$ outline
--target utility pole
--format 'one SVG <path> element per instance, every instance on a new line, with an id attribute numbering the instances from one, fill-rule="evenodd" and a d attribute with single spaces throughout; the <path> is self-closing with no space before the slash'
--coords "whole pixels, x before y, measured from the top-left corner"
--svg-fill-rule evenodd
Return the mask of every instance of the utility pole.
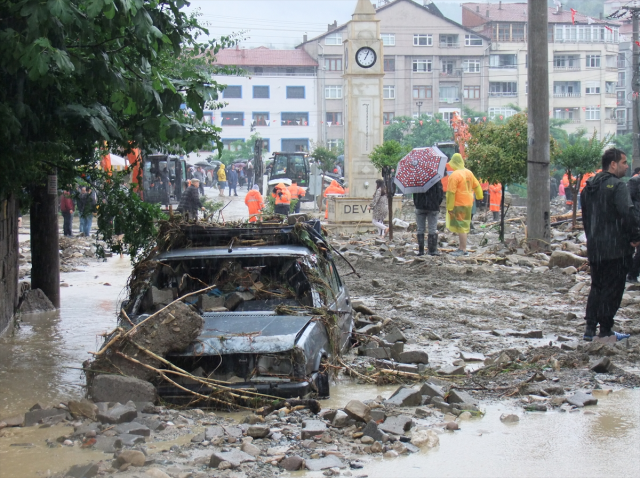
<path id="1" fill-rule="evenodd" d="M 527 201 L 527 241 L 533 250 L 548 249 L 550 240 L 550 190 L 549 165 L 550 161 L 549 140 L 549 91 L 548 68 L 548 11 L 547 2 L 539 1 L 528 1 L 528 56 L 529 60 L 528 77 L 529 92 L 528 97 L 528 129 L 527 184 L 528 188 Z"/>
<path id="2" fill-rule="evenodd" d="M 639 64 L 638 56 L 640 52 L 638 45 L 639 37 L 639 21 L 638 17 L 640 9 L 637 6 L 629 9 L 632 14 L 633 37 L 632 50 L 632 65 L 633 69 L 632 80 L 632 90 L 633 134 L 633 156 L 632 165 L 633 169 L 640 166 L 640 140 L 639 105 L 639 101 L 638 96 L 640 91 L 639 84 L 640 79 L 638 78 Z"/>

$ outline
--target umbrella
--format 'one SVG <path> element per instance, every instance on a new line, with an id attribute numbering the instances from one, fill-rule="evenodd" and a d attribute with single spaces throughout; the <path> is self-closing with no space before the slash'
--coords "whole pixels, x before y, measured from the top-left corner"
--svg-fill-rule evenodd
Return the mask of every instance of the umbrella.
<path id="1" fill-rule="evenodd" d="M 215 166 L 205 161 L 201 161 L 197 163 L 195 163 L 195 166 L 204 167 L 202 168 L 210 169 L 214 169 Z"/>
<path id="2" fill-rule="evenodd" d="M 416 148 L 399 161 L 395 177 L 394 182 L 403 193 L 424 193 L 444 177 L 445 173 L 446 164 L 448 160 L 447 156 L 436 147 L 427 147 L 425 148 Z"/>

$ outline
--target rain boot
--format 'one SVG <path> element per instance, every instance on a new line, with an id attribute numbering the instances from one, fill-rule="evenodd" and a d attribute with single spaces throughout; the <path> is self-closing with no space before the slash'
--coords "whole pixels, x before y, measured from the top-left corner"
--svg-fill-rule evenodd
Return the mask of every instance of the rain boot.
<path id="1" fill-rule="evenodd" d="M 438 234 L 436 233 L 434 234 L 429 234 L 428 237 L 428 254 L 432 256 L 438 256 L 441 254 L 438 250 Z"/>
<path id="2" fill-rule="evenodd" d="M 425 252 L 425 234 L 420 232 L 417 236 L 419 249 L 418 256 L 423 256 Z"/>

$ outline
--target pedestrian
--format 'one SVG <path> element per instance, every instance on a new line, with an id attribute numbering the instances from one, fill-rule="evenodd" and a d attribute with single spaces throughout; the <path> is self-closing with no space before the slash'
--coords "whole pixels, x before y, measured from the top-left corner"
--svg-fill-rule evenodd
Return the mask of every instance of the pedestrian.
<path id="1" fill-rule="evenodd" d="M 238 183 L 240 188 L 244 187 L 246 180 L 246 175 L 244 171 L 244 169 L 245 168 L 239 167 L 237 172 L 238 174 Z"/>
<path id="2" fill-rule="evenodd" d="M 489 186 L 489 192 L 490 210 L 492 213 L 494 222 L 500 221 L 500 209 L 502 198 L 502 186 L 500 183 L 496 183 Z"/>
<path id="3" fill-rule="evenodd" d="M 290 209 L 290 205 L 291 197 L 289 191 L 286 186 L 282 183 L 278 183 L 273 190 L 272 195 L 275 199 L 275 205 L 274 212 L 277 214 L 288 216 Z"/>
<path id="4" fill-rule="evenodd" d="M 602 171 L 586 183 L 581 199 L 583 223 L 587 241 L 587 249 L 591 278 L 591 288 L 586 307 L 584 340 L 591 341 L 596 334 L 596 326 L 600 326 L 598 337 L 614 337 L 616 341 L 628 338 L 629 334 L 624 334 L 613 331 L 615 315 L 620 305 L 625 288 L 625 280 L 631 266 L 634 248 L 640 245 L 640 223 L 626 184 L 619 179 L 625 176 L 628 166 L 626 154 L 619 149 L 611 148 L 602 155 Z"/>
<path id="5" fill-rule="evenodd" d="M 77 200 L 76 208 L 79 214 L 80 222 L 80 236 L 90 237 L 90 232 L 93 218 L 93 214 L 96 204 L 95 196 L 90 187 L 86 187 L 82 186 L 80 192 L 80 194 Z"/>
<path id="6" fill-rule="evenodd" d="M 253 163 L 250 159 L 247 164 L 247 178 L 248 184 L 247 186 L 248 190 L 252 189 L 254 184 L 254 175 L 255 171 L 254 168 Z"/>
<path id="7" fill-rule="evenodd" d="M 332 180 L 329 186 L 325 189 L 324 193 L 325 201 L 325 219 L 328 219 L 328 196 L 333 195 L 344 195 L 345 191 L 343 187 L 339 185 L 336 180 Z"/>
<path id="8" fill-rule="evenodd" d="M 440 255 L 438 248 L 438 238 L 437 225 L 440 208 L 444 195 L 442 183 L 443 182 L 439 181 L 424 193 L 413 193 L 413 199 L 415 210 L 417 229 L 417 236 L 419 249 L 418 256 L 424 255 L 425 249 L 425 226 L 428 222 L 428 228 L 427 247 L 429 255 L 434 256 Z"/>
<path id="9" fill-rule="evenodd" d="M 292 184 L 288 188 L 291 196 L 291 200 L 297 200 L 297 204 L 296 202 L 294 212 L 296 214 L 300 213 L 301 199 L 306 193 L 305 189 L 297 185 L 297 179 L 292 179 Z"/>
<path id="10" fill-rule="evenodd" d="M 224 192 L 227 185 L 227 181 L 225 169 L 225 165 L 220 163 L 219 168 L 217 174 L 219 192 L 219 196 L 224 197 Z"/>
<path id="11" fill-rule="evenodd" d="M 634 205 L 636 214 L 640 215 L 640 168 L 636 168 L 633 173 L 633 175 L 630 179 L 627 184 L 629 191 L 631 200 Z M 636 248 L 630 269 L 627 275 L 627 282 L 636 283 L 640 274 L 640 246 L 636 247 Z"/>
<path id="12" fill-rule="evenodd" d="M 340 178 L 341 176 L 342 178 L 342 169 L 340 165 L 338 164 L 335 165 L 336 172 Z"/>
<path id="13" fill-rule="evenodd" d="M 565 173 L 562 180 L 562 185 L 564 186 L 566 210 L 568 211 L 572 209 L 573 203 L 573 188 L 575 188 L 575 183 L 576 179 L 571 175 L 571 183 L 570 183 L 568 174 Z"/>
<path id="14" fill-rule="evenodd" d="M 263 198 L 259 191 L 258 185 L 254 185 L 250 191 L 247 194 L 245 198 L 245 204 L 247 205 L 249 213 L 249 222 L 256 222 L 258 219 L 264 206 Z"/>
<path id="15" fill-rule="evenodd" d="M 202 167 L 198 166 L 195 172 L 193 177 L 197 178 L 198 179 L 199 187 L 199 192 L 201 195 L 205 195 L 204 189 L 205 175 L 204 171 L 203 171 Z"/>
<path id="16" fill-rule="evenodd" d="M 227 195 L 231 196 L 231 192 L 233 191 L 235 196 L 238 196 L 237 191 L 238 178 L 238 174 L 235 169 L 236 168 L 232 166 L 231 170 L 227 176 L 228 185 L 229 189 L 229 194 Z"/>
<path id="17" fill-rule="evenodd" d="M 190 185 L 182 195 L 178 208 L 178 211 L 183 214 L 188 214 L 189 218 L 197 220 L 198 214 L 198 210 L 205 210 L 201 203 L 199 195 L 199 191 L 200 179 L 193 177 Z"/>
<path id="18" fill-rule="evenodd" d="M 60 200 L 60 208 L 63 218 L 63 233 L 65 237 L 73 237 L 72 231 L 72 227 L 74 210 L 74 203 L 72 198 L 68 190 L 63 190 Z"/>
<path id="19" fill-rule="evenodd" d="M 378 229 L 378 235 L 385 236 L 388 232 L 388 227 L 383 224 L 388 214 L 388 201 L 386 188 L 382 179 L 376 179 L 376 189 L 374 193 L 373 199 L 368 208 L 373 212 L 372 224 Z"/>
<path id="20" fill-rule="evenodd" d="M 471 217 L 474 203 L 474 192 L 476 197 L 482 199 L 483 193 L 480 184 L 471 171 L 464 167 L 464 161 L 462 157 L 459 153 L 455 153 L 449 163 L 453 171 L 448 178 L 448 183 L 446 197 L 446 207 L 447 211 L 446 222 L 446 226 L 450 231 L 458 234 L 459 238 L 459 248 L 450 254 L 456 256 L 469 255 L 466 250 L 467 242 L 467 236 L 470 230 Z"/>
<path id="21" fill-rule="evenodd" d="M 550 184 L 550 198 L 551 200 L 555 199 L 558 195 L 558 189 L 559 191 L 558 183 L 557 179 L 555 177 L 551 176 L 549 186 Z"/>
<path id="22" fill-rule="evenodd" d="M 161 188 L 162 196 L 162 201 L 163 205 L 168 206 L 170 202 L 171 188 L 171 184 L 169 174 L 166 166 L 160 173 L 160 178 L 162 186 Z"/>

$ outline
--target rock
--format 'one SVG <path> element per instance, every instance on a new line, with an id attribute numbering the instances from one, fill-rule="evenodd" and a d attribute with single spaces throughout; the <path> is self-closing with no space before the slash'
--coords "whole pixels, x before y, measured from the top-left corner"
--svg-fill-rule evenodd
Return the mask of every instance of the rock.
<path id="1" fill-rule="evenodd" d="M 264 418 L 254 414 L 251 414 L 244 417 L 243 423 L 247 423 L 248 424 L 253 425 L 264 422 Z"/>
<path id="2" fill-rule="evenodd" d="M 514 414 L 503 414 L 500 416 L 500 420 L 504 423 L 512 423 L 519 422 L 519 416 Z"/>
<path id="3" fill-rule="evenodd" d="M 130 434 L 120 434 L 119 437 L 121 441 L 123 446 L 127 447 L 131 447 L 137 444 L 141 443 L 145 443 L 145 437 L 140 435 Z"/>
<path id="4" fill-rule="evenodd" d="M 128 401 L 139 402 L 155 402 L 156 398 L 156 388 L 149 382 L 132 377 L 128 377 L 116 375 L 98 375 L 93 380 L 89 388 L 89 396 L 96 402 L 112 402 L 127 403 Z"/>
<path id="5" fill-rule="evenodd" d="M 412 436 L 410 443 L 415 446 L 419 448 L 432 448 L 439 445 L 439 438 L 435 431 L 431 430 L 422 430 L 413 431 Z"/>
<path id="6" fill-rule="evenodd" d="M 473 398 L 470 394 L 466 392 L 461 390 L 457 390 L 453 389 L 449 393 L 447 401 L 451 404 L 464 403 L 473 404 L 477 404 L 477 400 Z"/>
<path id="7" fill-rule="evenodd" d="M 265 426 L 253 425 L 247 429 L 247 435 L 252 437 L 255 438 L 264 438 L 268 436 L 270 432 L 270 428 Z"/>
<path id="8" fill-rule="evenodd" d="M 223 461 L 218 464 L 218 469 L 221 470 L 225 470 L 233 468 L 234 466 L 233 464 L 227 461 Z"/>
<path id="9" fill-rule="evenodd" d="M 566 398 L 566 402 L 577 407 L 582 407 L 592 405 L 597 405 L 598 401 L 599 400 L 590 395 L 583 392 L 576 392 L 573 396 Z"/>
<path id="10" fill-rule="evenodd" d="M 419 390 L 402 386 L 401 385 L 394 393 L 390 398 L 384 401 L 385 405 L 400 406 L 407 407 L 414 406 L 418 406 L 422 404 L 422 396 Z"/>
<path id="11" fill-rule="evenodd" d="M 135 450 L 124 450 L 120 452 L 116 459 L 116 463 L 118 463 L 117 469 L 123 464 L 128 463 L 134 466 L 139 467 L 145 466 L 146 459 L 145 455 L 141 451 Z"/>
<path id="12" fill-rule="evenodd" d="M 484 361 L 486 357 L 482 354 L 481 353 L 477 353 L 461 351 L 460 354 L 460 358 L 465 361 L 467 362 L 472 361 Z"/>
<path id="13" fill-rule="evenodd" d="M 155 478 L 172 478 L 167 474 L 158 468 L 151 468 L 147 470 L 145 474 L 150 477 Z"/>
<path id="14" fill-rule="evenodd" d="M 405 335 L 396 327 L 394 327 L 384 338 L 385 341 L 389 343 L 401 342 L 406 343 L 407 339 Z"/>
<path id="15" fill-rule="evenodd" d="M 1 421 L 5 423 L 6 427 L 20 427 L 24 425 L 25 417 L 25 415 L 18 415 L 10 417 L 4 418 Z"/>
<path id="16" fill-rule="evenodd" d="M 392 352 L 390 348 L 386 347 L 379 347 L 375 348 L 364 348 L 364 355 L 368 357 L 379 359 L 389 359 L 393 358 Z"/>
<path id="17" fill-rule="evenodd" d="M 562 269 L 562 273 L 566 275 L 572 275 L 577 273 L 577 268 L 573 266 L 570 266 Z"/>
<path id="18" fill-rule="evenodd" d="M 370 414 L 371 410 L 367 405 L 358 400 L 350 400 L 344 408 L 344 412 L 349 416 L 355 420 L 367 423 L 371 418 Z"/>
<path id="19" fill-rule="evenodd" d="M 427 337 L 431 340 L 437 341 L 441 341 L 442 339 L 442 337 L 430 330 L 426 332 Z"/>
<path id="20" fill-rule="evenodd" d="M 412 363 L 427 364 L 429 363 L 428 358 L 428 354 L 421 350 L 415 350 L 411 351 L 405 351 L 399 354 L 397 358 L 397 362 L 408 363 Z"/>
<path id="21" fill-rule="evenodd" d="M 304 463 L 304 459 L 302 457 L 295 455 L 286 458 L 281 461 L 279 465 L 283 468 L 288 471 L 295 471 L 299 470 L 303 467 Z"/>
<path id="22" fill-rule="evenodd" d="M 445 393 L 443 389 L 439 386 L 430 382 L 425 382 L 420 389 L 420 394 L 432 397 L 436 396 L 444 398 Z"/>
<path id="23" fill-rule="evenodd" d="M 542 331 L 538 330 L 534 330 L 532 331 L 525 331 L 519 332 L 521 331 L 515 332 L 515 331 L 507 333 L 508 336 L 527 338 L 543 338 L 543 334 Z"/>
<path id="24" fill-rule="evenodd" d="M 547 405 L 543 403 L 532 403 L 526 406 L 523 408 L 527 411 L 537 411 L 544 412 L 548 411 Z"/>
<path id="25" fill-rule="evenodd" d="M 55 417 L 61 417 L 62 420 L 66 418 L 67 412 L 63 410 L 57 409 L 38 409 L 25 413 L 24 420 L 24 426 L 27 427 L 33 426 L 41 422 L 42 420 Z"/>
<path id="26" fill-rule="evenodd" d="M 22 301 L 18 310 L 22 314 L 40 313 L 43 312 L 56 310 L 55 306 L 51 302 L 43 292 L 41 289 L 33 289 L 25 292 L 22 297 Z"/>
<path id="27" fill-rule="evenodd" d="M 97 475 L 99 470 L 99 466 L 96 462 L 83 465 L 74 465 L 66 472 L 65 476 L 75 478 L 91 478 Z"/>
<path id="28" fill-rule="evenodd" d="M 252 456 L 240 450 L 236 449 L 232 449 L 231 451 L 225 452 L 214 452 L 210 459 L 209 466 L 212 468 L 218 468 L 219 464 L 226 461 L 230 463 L 233 468 L 238 467 L 241 463 L 250 462 L 255 462 L 255 458 Z"/>
<path id="29" fill-rule="evenodd" d="M 310 471 L 319 471 L 331 468 L 345 468 L 346 466 L 337 456 L 333 455 L 329 455 L 323 458 L 314 459 L 310 459 L 305 461 L 305 467 Z"/>
<path id="30" fill-rule="evenodd" d="M 388 417 L 385 422 L 378 426 L 379 430 L 396 435 L 403 435 L 406 431 L 410 430 L 413 425 L 413 422 L 411 417 L 404 415 L 399 415 L 401 416 Z"/>
<path id="31" fill-rule="evenodd" d="M 136 422 L 132 422 L 130 423 L 123 423 L 119 425 L 115 428 L 116 433 L 121 434 L 130 434 L 143 436 L 147 437 L 151 435 L 151 430 L 146 426 Z"/>
<path id="32" fill-rule="evenodd" d="M 94 448 L 105 453 L 114 453 L 123 446 L 122 441 L 119 437 L 96 436 L 96 443 L 94 444 Z"/>
<path id="33" fill-rule="evenodd" d="M 370 445 L 374 443 L 375 441 L 372 437 L 368 436 L 362 436 L 360 440 L 362 444 L 366 445 Z"/>
<path id="34" fill-rule="evenodd" d="M 459 426 L 456 422 L 452 422 L 451 420 L 451 422 L 447 422 L 445 425 L 445 429 L 450 431 L 454 431 L 459 430 Z"/>
<path id="35" fill-rule="evenodd" d="M 378 441 L 375 441 L 371 446 L 371 452 L 374 453 L 381 453 L 383 450 L 382 444 Z"/>
<path id="36" fill-rule="evenodd" d="M 80 418 L 84 417 L 92 420 L 96 420 L 97 406 L 93 403 L 87 399 L 83 399 L 79 401 L 69 401 L 67 405 L 70 413 L 75 418 Z"/>
<path id="37" fill-rule="evenodd" d="M 587 259 L 566 251 L 555 250 L 551 255 L 548 266 L 550 269 L 556 266 L 562 269 L 571 266 L 578 268 L 586 263 Z"/>
<path id="38" fill-rule="evenodd" d="M 371 324 L 356 330 L 356 333 L 366 335 L 375 335 L 379 334 L 382 328 L 382 324 L 376 323 L 375 324 Z"/>
<path id="39" fill-rule="evenodd" d="M 226 296 L 224 303 L 224 307 L 231 311 L 235 310 L 241 303 L 252 300 L 255 298 L 254 294 L 250 292 L 247 291 L 243 292 L 233 292 Z"/>
<path id="40" fill-rule="evenodd" d="M 592 364 L 590 368 L 593 371 L 597 373 L 607 373 L 612 370 L 613 365 L 608 357 L 603 357 Z"/>
<path id="41" fill-rule="evenodd" d="M 371 438 L 375 441 L 379 441 L 382 440 L 383 435 L 378 426 L 373 420 L 370 420 L 362 431 L 363 435 Z"/>
<path id="42" fill-rule="evenodd" d="M 342 428 L 348 425 L 350 418 L 346 413 L 341 410 L 337 410 L 339 411 L 336 411 L 335 415 L 331 422 L 332 426 L 336 428 Z"/>
<path id="43" fill-rule="evenodd" d="M 209 441 L 213 440 L 215 438 L 224 436 L 224 429 L 220 426 L 214 426 L 206 428 L 205 433 L 205 439 Z"/>
<path id="44" fill-rule="evenodd" d="M 389 459 L 398 457 L 400 455 L 394 450 L 389 450 L 383 453 L 383 458 L 385 458 Z"/>
<path id="45" fill-rule="evenodd" d="M 440 369 L 436 372 L 440 375 L 444 375 L 448 376 L 453 375 L 464 375 L 464 366 L 456 366 L 450 365 L 452 366 L 447 366 Z"/>
<path id="46" fill-rule="evenodd" d="M 384 281 L 377 279 L 372 279 L 371 283 L 373 287 L 380 288 L 380 287 L 384 287 Z"/>
<path id="47" fill-rule="evenodd" d="M 428 417 L 432 415 L 432 411 L 430 409 L 426 408 L 416 408 L 415 412 L 415 416 L 418 418 L 424 418 Z"/>
<path id="48" fill-rule="evenodd" d="M 255 457 L 259 456 L 261 453 L 261 449 L 254 445 L 250 443 L 243 443 L 241 447 L 241 451 Z"/>
<path id="49" fill-rule="evenodd" d="M 205 441 L 205 433 L 198 433 L 191 438 L 191 443 L 201 443 Z"/>
<path id="50" fill-rule="evenodd" d="M 370 316 L 375 315 L 375 312 L 360 301 L 353 301 L 352 305 L 352 309 L 356 312 L 360 312 L 364 315 Z"/>
<path id="51" fill-rule="evenodd" d="M 386 416 L 385 412 L 381 409 L 374 409 L 372 410 L 371 411 L 371 418 L 374 422 L 378 423 L 385 420 Z"/>
<path id="52" fill-rule="evenodd" d="M 104 410 L 100 410 L 97 415 L 97 419 L 102 423 L 117 424 L 133 421 L 138 415 L 137 408 L 133 402 L 130 401 L 125 404 L 117 403 L 111 408 Z"/>
<path id="53" fill-rule="evenodd" d="M 322 435 L 326 430 L 326 425 L 323 421 L 317 420 L 306 420 L 302 422 L 302 427 L 301 436 L 302 440 L 312 438 L 318 435 Z"/>

